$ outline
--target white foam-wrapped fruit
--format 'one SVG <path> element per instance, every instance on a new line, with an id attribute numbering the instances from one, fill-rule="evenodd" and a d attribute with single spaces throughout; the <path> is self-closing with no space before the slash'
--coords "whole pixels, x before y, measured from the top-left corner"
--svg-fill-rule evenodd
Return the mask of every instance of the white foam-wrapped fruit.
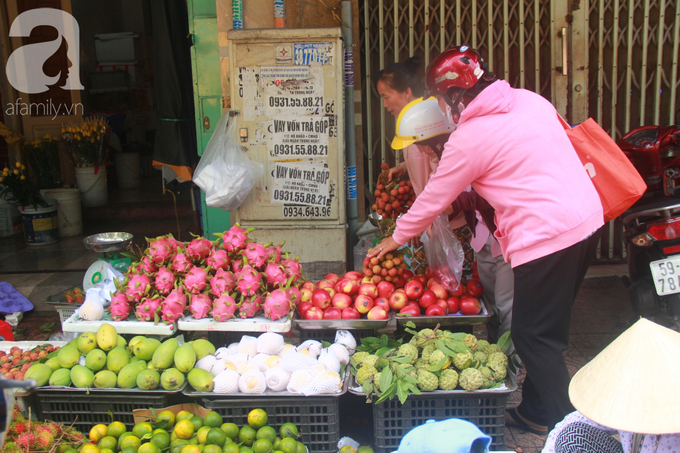
<path id="1" fill-rule="evenodd" d="M 284 346 L 285 342 L 283 337 L 281 334 L 270 332 L 266 332 L 268 333 L 264 333 L 257 338 L 256 349 L 257 352 L 269 355 L 274 355 L 278 354 Z"/>
<path id="2" fill-rule="evenodd" d="M 265 392 L 267 388 L 265 375 L 261 372 L 256 369 L 254 370 L 250 370 L 241 375 L 239 379 L 239 389 L 241 393 L 250 394 L 261 394 Z"/>
<path id="3" fill-rule="evenodd" d="M 236 371 L 230 370 L 225 370 L 218 374 L 214 379 L 214 384 L 213 393 L 237 393 L 239 390 L 239 383 L 240 375 Z"/>
<path id="4" fill-rule="evenodd" d="M 292 374 L 280 367 L 274 367 L 266 370 L 265 376 L 268 388 L 274 391 L 285 391 L 290 380 L 291 375 Z"/>

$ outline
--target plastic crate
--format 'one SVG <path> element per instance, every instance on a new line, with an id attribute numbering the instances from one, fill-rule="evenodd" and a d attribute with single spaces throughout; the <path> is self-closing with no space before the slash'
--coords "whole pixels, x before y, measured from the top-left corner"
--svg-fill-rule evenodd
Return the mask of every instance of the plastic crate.
<path id="1" fill-rule="evenodd" d="M 410 395 L 403 405 L 396 399 L 374 405 L 373 411 L 374 429 L 374 440 L 377 453 L 385 453 L 397 450 L 401 439 L 413 428 L 423 424 L 428 420 L 434 420 L 439 421 L 451 418 L 460 418 L 474 423 L 479 429 L 492 438 L 491 450 L 504 450 L 505 409 L 507 393 L 489 392 L 485 393 L 479 392 L 462 392 L 454 394 L 436 394 Z"/>
<path id="2" fill-rule="evenodd" d="M 60 319 L 60 321 L 62 324 L 74 314 L 76 309 L 81 305 L 78 304 L 72 304 L 74 305 L 66 306 L 57 306 L 55 307 L 59 315 Z"/>
<path id="3" fill-rule="evenodd" d="M 68 425 L 73 424 L 75 428 L 82 432 L 86 433 L 96 424 L 108 424 L 115 420 L 124 423 L 130 431 L 134 426 L 134 419 L 132 411 L 136 409 L 161 408 L 171 405 L 170 398 L 176 394 L 163 393 L 135 392 L 119 392 L 115 390 L 104 392 L 88 393 L 84 391 L 36 390 L 34 394 L 35 407 L 38 411 L 42 420 L 47 419 Z"/>
<path id="4" fill-rule="evenodd" d="M 340 434 L 339 397 L 335 395 L 326 397 L 312 397 L 297 396 L 285 397 L 225 398 L 215 399 L 203 398 L 202 406 L 217 412 L 227 421 L 242 425 L 247 424 L 247 416 L 250 411 L 257 408 L 264 409 L 268 415 L 268 424 L 276 429 L 285 423 L 292 423 L 297 426 L 301 434 L 301 442 L 307 447 L 310 452 L 336 452 Z"/>
<path id="5" fill-rule="evenodd" d="M 336 333 L 336 329 L 310 330 L 306 330 L 300 329 L 300 341 L 302 342 L 310 339 L 320 341 L 326 341 L 331 343 L 335 342 Z M 359 345 L 361 339 L 372 336 L 378 336 L 382 335 L 371 329 L 354 329 L 352 330 L 348 330 L 354 337 Z"/>

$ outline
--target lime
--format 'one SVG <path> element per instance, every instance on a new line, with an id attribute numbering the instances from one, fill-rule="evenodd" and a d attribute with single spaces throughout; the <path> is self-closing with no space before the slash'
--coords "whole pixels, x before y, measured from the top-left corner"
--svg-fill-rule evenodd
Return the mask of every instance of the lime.
<path id="1" fill-rule="evenodd" d="M 100 453 L 100 451 L 98 447 L 94 445 L 90 444 L 86 444 L 81 448 L 80 452 L 83 453 Z"/>
<path id="2" fill-rule="evenodd" d="M 207 444 L 217 445 L 221 446 L 225 444 L 227 437 L 225 433 L 221 429 L 217 428 L 211 428 L 207 436 Z"/>
<path id="3" fill-rule="evenodd" d="M 357 453 L 374 453 L 374 451 L 371 447 L 367 446 L 361 446 L 357 451 Z"/>
<path id="4" fill-rule="evenodd" d="M 218 413 L 213 411 L 209 411 L 204 417 L 204 425 L 212 428 L 216 428 L 221 426 L 223 422 L 222 416 Z"/>
<path id="5" fill-rule="evenodd" d="M 238 439 L 239 441 L 247 446 L 251 446 L 256 436 L 256 430 L 247 425 L 243 426 L 239 432 Z"/>
<path id="6" fill-rule="evenodd" d="M 239 453 L 254 453 L 252 449 L 246 446 L 241 446 L 239 450 Z"/>
<path id="7" fill-rule="evenodd" d="M 357 453 L 356 449 L 354 447 L 347 445 L 341 448 L 338 453 Z"/>
<path id="8" fill-rule="evenodd" d="M 248 415 L 247 421 L 250 426 L 255 429 L 259 429 L 267 424 L 268 418 L 266 411 L 262 409 L 253 409 Z"/>
<path id="9" fill-rule="evenodd" d="M 155 444 L 159 449 L 163 450 L 170 446 L 171 441 L 170 440 L 170 435 L 166 432 L 162 430 L 158 430 L 159 432 L 154 431 L 151 439 L 151 443 Z"/>
<path id="10" fill-rule="evenodd" d="M 115 421 L 108 425 L 106 435 L 115 437 L 117 440 L 120 436 L 120 435 L 127 431 L 127 429 L 123 423 L 121 422 Z"/>
<path id="11" fill-rule="evenodd" d="M 199 428 L 196 434 L 197 434 L 198 442 L 200 444 L 206 444 L 207 442 L 207 435 L 211 428 L 206 426 L 202 426 L 204 427 Z"/>
<path id="12" fill-rule="evenodd" d="M 89 439 L 94 442 L 98 442 L 107 435 L 107 426 L 102 424 L 99 424 L 92 427 L 89 433 Z"/>
<path id="13" fill-rule="evenodd" d="M 297 439 L 299 437 L 299 433 L 297 428 L 294 424 L 290 423 L 286 423 L 281 426 L 280 431 L 281 438 L 293 438 Z"/>
<path id="14" fill-rule="evenodd" d="M 307 449 L 305 446 L 305 445 L 298 441 L 297 444 L 297 452 L 295 453 L 307 453 Z"/>
<path id="15" fill-rule="evenodd" d="M 190 412 L 184 410 L 177 413 L 175 419 L 175 423 L 180 421 L 183 420 L 190 420 L 195 415 Z"/>
<path id="16" fill-rule="evenodd" d="M 176 423 L 174 430 L 178 438 L 183 439 L 187 439 L 191 438 L 195 431 L 193 423 L 190 421 L 185 419 Z"/>
<path id="17" fill-rule="evenodd" d="M 171 442 L 170 449 L 170 453 L 181 453 L 181 451 L 185 446 L 189 445 L 189 441 L 182 439 L 176 439 L 175 441 Z"/>
<path id="18" fill-rule="evenodd" d="M 221 425 L 220 429 L 222 429 L 229 438 L 234 439 L 238 438 L 239 432 L 239 428 L 236 424 L 232 423 L 225 423 Z"/>
<path id="19" fill-rule="evenodd" d="M 197 416 L 190 418 L 190 422 L 194 425 L 194 429 L 197 433 L 198 429 L 204 426 L 204 422 L 203 418 Z"/>
<path id="20" fill-rule="evenodd" d="M 254 453 L 271 453 L 273 450 L 272 444 L 269 440 L 265 439 L 258 439 L 253 443 L 252 448 Z"/>
<path id="21" fill-rule="evenodd" d="M 280 450 L 284 453 L 297 453 L 297 441 L 294 439 L 290 437 L 285 437 L 287 438 L 282 439 L 279 445 L 279 450 Z"/>
<path id="22" fill-rule="evenodd" d="M 118 442 L 117 439 L 112 436 L 105 436 L 99 441 L 98 446 L 100 450 L 105 449 L 116 450 Z"/>
<path id="23" fill-rule="evenodd" d="M 239 444 L 232 443 L 231 444 L 225 445 L 222 450 L 223 452 L 224 453 L 239 453 L 240 449 L 238 445 Z"/>
<path id="24" fill-rule="evenodd" d="M 222 447 L 221 447 L 217 445 L 206 445 L 203 450 L 203 453 L 223 453 Z"/>
<path id="25" fill-rule="evenodd" d="M 133 428 L 132 433 L 137 437 L 141 439 L 147 434 L 151 434 L 153 432 L 153 428 L 151 424 L 148 422 L 140 422 L 142 423 L 137 423 Z"/>
<path id="26" fill-rule="evenodd" d="M 196 445 L 186 445 L 181 451 L 181 453 L 201 453 L 201 452 L 200 448 Z"/>
<path id="27" fill-rule="evenodd" d="M 174 426 L 176 420 L 176 416 L 173 412 L 168 410 L 165 410 L 158 413 L 156 420 L 158 422 L 162 421 L 166 421 L 166 425 L 163 427 L 167 430 L 171 430 Z"/>
<path id="28" fill-rule="evenodd" d="M 174 428 L 170 433 L 170 437 L 171 443 L 175 440 L 180 439 L 177 436 L 176 431 L 175 433 Z"/>
<path id="29" fill-rule="evenodd" d="M 274 450 L 278 450 L 279 448 L 279 447 L 281 440 L 282 439 L 277 436 L 273 442 L 273 446 Z"/>
<path id="30" fill-rule="evenodd" d="M 138 453 L 160 453 L 161 450 L 155 445 L 154 444 L 149 442 L 141 445 L 138 451 Z"/>
<path id="31" fill-rule="evenodd" d="M 100 449 L 100 453 L 115 453 L 115 451 L 107 448 L 102 449 L 101 447 Z"/>
<path id="32" fill-rule="evenodd" d="M 127 447 L 133 447 L 138 448 L 141 444 L 141 442 L 139 438 L 133 435 L 129 435 L 124 438 L 120 443 L 120 448 L 121 450 Z"/>
<path id="33" fill-rule="evenodd" d="M 264 426 L 258 430 L 256 436 L 257 439 L 265 439 L 269 441 L 272 445 L 275 443 L 277 436 L 276 430 L 269 426 Z"/>
<path id="34" fill-rule="evenodd" d="M 138 448 L 136 447 L 126 447 L 119 452 L 122 453 L 136 453 L 138 452 Z"/>
<path id="35" fill-rule="evenodd" d="M 163 429 L 157 428 L 153 430 L 152 435 L 154 435 L 160 433 L 167 433 L 169 432 Z"/>
<path id="36" fill-rule="evenodd" d="M 129 436 L 133 436 L 134 435 L 130 432 L 125 432 L 119 436 L 118 441 L 118 448 L 121 449 L 121 444 L 123 440 L 124 439 Z"/>
<path id="37" fill-rule="evenodd" d="M 197 445 L 201 446 L 198 441 L 198 437 L 195 435 L 189 439 L 189 443 L 192 445 Z"/>

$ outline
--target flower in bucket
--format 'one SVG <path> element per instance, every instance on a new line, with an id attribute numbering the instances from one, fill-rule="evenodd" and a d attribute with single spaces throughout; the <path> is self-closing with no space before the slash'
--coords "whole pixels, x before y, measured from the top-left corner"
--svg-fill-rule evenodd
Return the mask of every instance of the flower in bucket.
<path id="1" fill-rule="evenodd" d="M 26 175 L 26 167 L 18 161 L 13 168 L 5 167 L 0 175 L 0 195 L 12 203 L 18 206 L 30 207 L 31 205 L 35 210 L 39 206 L 47 208 L 48 204 L 37 188 Z"/>
<path id="2" fill-rule="evenodd" d="M 63 186 L 63 182 L 61 179 L 61 170 L 59 154 L 59 146 L 61 139 L 48 134 L 37 140 L 30 142 L 26 142 L 23 147 L 31 166 L 33 172 L 37 177 L 39 189 L 46 189 L 59 188 Z"/>
<path id="3" fill-rule="evenodd" d="M 68 125 L 62 128 L 62 136 L 67 145 L 69 151 L 74 160 L 76 166 L 83 167 L 94 167 L 104 165 L 108 155 L 108 142 L 110 129 L 107 123 L 101 118 L 93 117 L 86 120 L 79 125 Z"/>

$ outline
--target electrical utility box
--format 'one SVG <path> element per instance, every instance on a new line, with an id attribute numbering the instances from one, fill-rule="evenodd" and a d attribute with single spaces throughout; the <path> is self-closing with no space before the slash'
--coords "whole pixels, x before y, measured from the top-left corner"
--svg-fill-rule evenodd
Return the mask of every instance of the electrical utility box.
<path id="1" fill-rule="evenodd" d="M 233 221 L 248 227 L 258 227 L 251 235 L 260 242 L 286 243 L 284 249 L 299 257 L 306 279 L 321 279 L 329 272 L 344 273 L 346 266 L 346 232 L 343 119 L 343 45 L 340 28 L 317 29 L 267 29 L 233 30 L 228 31 L 230 72 L 231 108 L 238 111 L 237 119 L 241 143 L 249 158 L 265 165 L 266 171 L 239 209 L 232 213 Z"/>

